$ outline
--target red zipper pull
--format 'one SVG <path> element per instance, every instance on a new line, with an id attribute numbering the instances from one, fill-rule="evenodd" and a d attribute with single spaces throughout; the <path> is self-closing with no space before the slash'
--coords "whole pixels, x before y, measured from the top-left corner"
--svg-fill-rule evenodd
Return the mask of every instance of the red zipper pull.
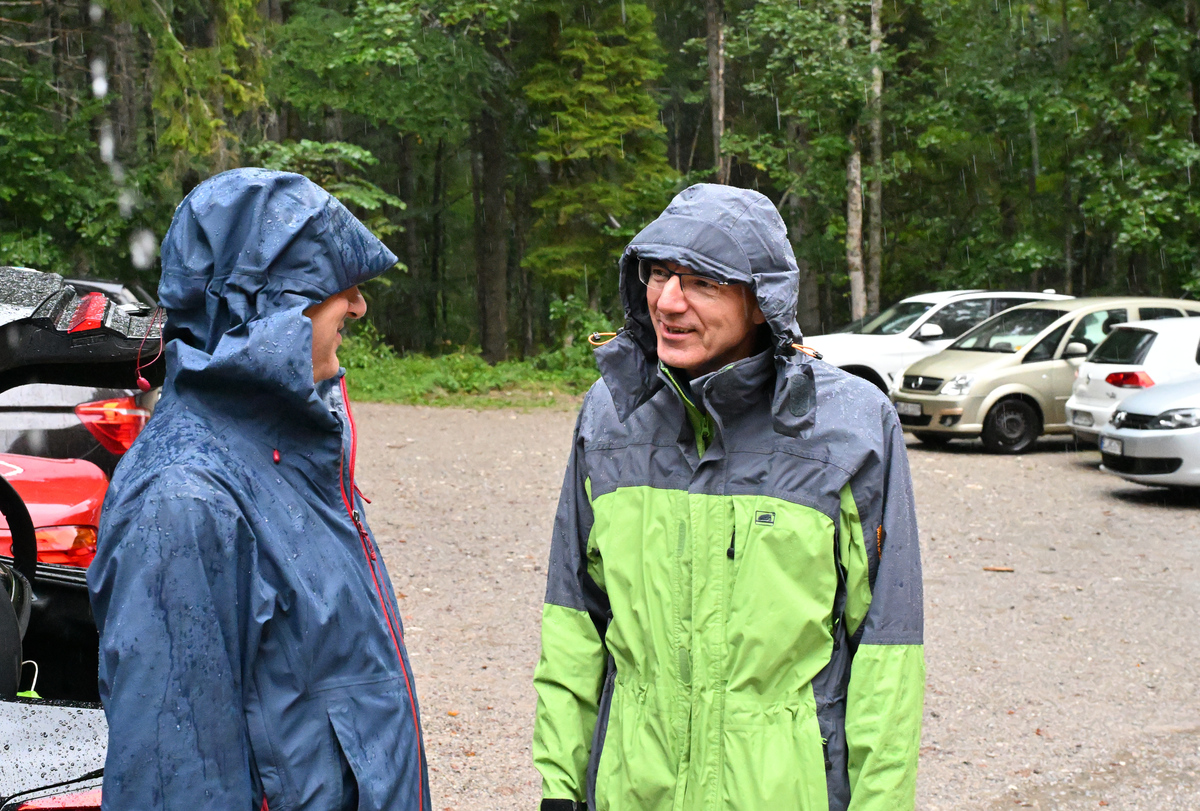
<path id="1" fill-rule="evenodd" d="M 354 490 L 362 500 L 368 504 L 372 503 L 370 499 L 366 497 L 359 487 L 356 482 L 353 485 Z"/>
<path id="2" fill-rule="evenodd" d="M 279 464 L 281 460 L 281 456 L 279 450 L 273 450 L 272 459 L 275 464 Z"/>

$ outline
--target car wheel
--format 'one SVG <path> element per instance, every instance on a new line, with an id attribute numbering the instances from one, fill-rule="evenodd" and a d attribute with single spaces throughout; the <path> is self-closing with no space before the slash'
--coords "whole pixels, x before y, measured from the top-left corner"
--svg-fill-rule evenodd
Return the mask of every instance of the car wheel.
<path id="1" fill-rule="evenodd" d="M 943 446 L 947 444 L 951 441 L 952 437 L 943 433 L 931 432 L 913 432 L 914 437 L 923 444 L 933 446 Z"/>
<path id="2" fill-rule="evenodd" d="M 1011 454 L 1022 453 L 1031 448 L 1041 432 L 1041 419 L 1036 409 L 1025 401 L 1017 399 L 1005 399 L 994 405 L 988 413 L 983 425 L 982 438 L 985 448 L 991 452 Z"/>

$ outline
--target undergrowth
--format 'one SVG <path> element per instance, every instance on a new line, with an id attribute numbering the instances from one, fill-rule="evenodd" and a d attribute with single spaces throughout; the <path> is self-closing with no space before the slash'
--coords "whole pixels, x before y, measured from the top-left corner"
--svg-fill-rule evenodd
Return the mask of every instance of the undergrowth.
<path id="1" fill-rule="evenodd" d="M 505 361 L 491 367 L 476 352 L 464 347 L 456 352 L 435 357 L 416 354 L 401 356 L 382 340 L 370 323 L 359 323 L 345 339 L 337 355 L 347 371 L 346 380 L 351 397 L 359 401 L 446 406 L 483 407 L 566 406 L 576 404 L 581 396 L 599 376 L 587 342 L 545 353 L 524 361 Z"/>

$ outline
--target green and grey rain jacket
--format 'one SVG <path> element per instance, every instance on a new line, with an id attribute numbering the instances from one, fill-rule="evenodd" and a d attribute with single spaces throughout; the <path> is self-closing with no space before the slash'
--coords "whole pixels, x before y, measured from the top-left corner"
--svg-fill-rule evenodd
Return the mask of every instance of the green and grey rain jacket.
<path id="1" fill-rule="evenodd" d="M 701 184 L 686 190 L 630 244 L 621 259 L 621 285 L 627 328 L 596 353 L 603 376 L 587 394 L 580 413 L 554 527 L 536 685 L 538 699 L 532 757 L 543 778 L 543 811 L 589 808 L 598 811 L 898 811 L 913 808 L 924 685 L 922 581 L 912 490 L 901 427 L 889 402 L 875 386 L 793 350 L 798 273 L 783 223 L 769 200 L 753 191 Z M 752 286 L 774 337 L 771 349 L 689 382 L 659 365 L 645 295 L 636 273 L 638 257 L 671 260 L 699 271 Z"/>

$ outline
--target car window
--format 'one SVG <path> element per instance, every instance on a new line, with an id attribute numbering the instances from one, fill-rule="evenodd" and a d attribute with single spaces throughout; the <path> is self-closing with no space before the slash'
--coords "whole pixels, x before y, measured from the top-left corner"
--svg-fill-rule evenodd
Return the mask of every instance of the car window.
<path id="1" fill-rule="evenodd" d="M 1022 363 L 1028 363 L 1052 359 L 1055 355 L 1059 345 L 1070 324 L 1063 324 L 1036 344 L 1025 356 Z"/>
<path id="2" fill-rule="evenodd" d="M 1125 329 L 1115 329 L 1095 350 L 1088 359 L 1093 363 L 1126 364 L 1141 365 L 1158 335 L 1155 331 L 1127 328 Z"/>
<path id="3" fill-rule="evenodd" d="M 890 335 L 902 332 L 934 305 L 929 302 L 901 301 L 876 316 L 865 321 L 857 331 L 863 334 L 880 335 Z"/>
<path id="4" fill-rule="evenodd" d="M 949 304 L 932 314 L 927 322 L 940 326 L 943 331 L 943 338 L 949 339 L 956 338 L 989 316 L 990 300 L 983 298 L 953 302 Z"/>
<path id="5" fill-rule="evenodd" d="M 1190 317 L 1200 317 L 1200 311 L 1192 310 L 1185 310 L 1186 315 Z"/>
<path id="6" fill-rule="evenodd" d="M 1157 320 L 1161 319 L 1182 317 L 1183 314 L 1181 310 L 1175 308 L 1159 307 L 1139 307 L 1139 320 Z"/>
<path id="7" fill-rule="evenodd" d="M 1080 318 L 1070 336 L 1070 341 L 1083 343 L 1090 353 L 1111 331 L 1114 325 L 1128 321 L 1128 311 L 1122 308 L 1092 312 Z"/>
<path id="8" fill-rule="evenodd" d="M 1023 304 L 1030 303 L 1039 299 L 1007 297 L 993 299 L 993 314 L 998 313 L 1013 307 Z"/>
<path id="9" fill-rule="evenodd" d="M 1066 314 L 1064 310 L 1040 307 L 1009 310 L 993 317 L 972 329 L 951 345 L 951 349 L 1008 353 L 1015 353 L 1055 321 Z"/>

